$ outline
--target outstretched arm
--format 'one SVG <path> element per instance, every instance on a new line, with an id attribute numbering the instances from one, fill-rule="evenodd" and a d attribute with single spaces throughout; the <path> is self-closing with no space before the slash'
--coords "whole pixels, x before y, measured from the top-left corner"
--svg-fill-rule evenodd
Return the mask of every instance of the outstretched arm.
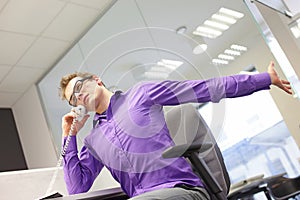
<path id="1" fill-rule="evenodd" d="M 149 82 L 144 84 L 140 87 L 134 88 L 138 91 L 144 90 L 145 98 L 139 98 L 144 100 L 149 105 L 153 104 L 166 105 L 175 105 L 192 102 L 218 102 L 224 98 L 234 98 L 249 95 L 255 92 L 262 90 L 270 89 L 270 85 L 275 85 L 289 94 L 292 94 L 290 83 L 288 81 L 280 79 L 274 67 L 274 63 L 272 61 L 268 67 L 268 71 L 263 73 L 250 75 L 245 74 L 241 74 L 214 78 L 206 80 L 197 80 L 175 81 L 168 80 L 160 82 Z"/>
<path id="2" fill-rule="evenodd" d="M 286 93 L 291 94 L 292 94 L 291 85 L 290 87 L 290 82 L 286 80 L 280 79 L 280 78 L 274 67 L 274 62 L 271 62 L 269 66 L 268 67 L 268 72 L 270 76 L 272 84 L 272 85 L 276 86 L 281 89 L 285 91 Z"/>

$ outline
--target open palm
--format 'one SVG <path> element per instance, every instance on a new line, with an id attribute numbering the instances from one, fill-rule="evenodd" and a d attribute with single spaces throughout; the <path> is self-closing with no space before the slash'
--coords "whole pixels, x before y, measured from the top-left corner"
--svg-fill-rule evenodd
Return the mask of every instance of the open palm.
<path id="1" fill-rule="evenodd" d="M 274 67 L 274 62 L 271 62 L 269 66 L 268 67 L 268 73 L 270 74 L 272 85 L 274 85 L 285 91 L 286 93 L 291 94 L 292 94 L 291 85 L 290 87 L 290 82 L 286 80 L 280 78 Z"/>

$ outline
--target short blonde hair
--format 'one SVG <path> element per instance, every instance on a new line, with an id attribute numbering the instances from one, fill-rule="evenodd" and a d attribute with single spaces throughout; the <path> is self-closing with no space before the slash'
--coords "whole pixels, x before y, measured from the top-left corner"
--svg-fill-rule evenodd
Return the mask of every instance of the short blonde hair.
<path id="1" fill-rule="evenodd" d="M 74 72 L 74 73 L 63 76 L 60 82 L 59 92 L 59 96 L 60 96 L 62 100 L 68 100 L 65 95 L 65 91 L 67 86 L 72 79 L 76 77 L 79 77 L 84 78 L 90 76 L 94 75 L 93 74 L 86 72 Z"/>

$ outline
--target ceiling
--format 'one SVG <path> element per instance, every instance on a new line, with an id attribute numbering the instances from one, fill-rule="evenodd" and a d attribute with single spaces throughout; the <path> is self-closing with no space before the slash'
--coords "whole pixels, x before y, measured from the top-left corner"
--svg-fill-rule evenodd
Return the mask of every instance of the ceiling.
<path id="1" fill-rule="evenodd" d="M 0 108 L 12 107 L 24 93 L 27 90 L 41 78 L 57 61 L 86 31 L 98 18 L 113 1 L 111 0 L 22 0 L 0 0 Z"/>
<path id="2" fill-rule="evenodd" d="M 231 43 L 237 43 L 247 46 L 249 51 L 255 47 L 257 51 L 265 51 L 266 47 L 259 48 L 256 44 L 263 41 L 245 5 L 242 0 L 203 1 L 197 0 L 163 0 L 127 0 L 136 5 L 141 24 L 136 23 L 129 13 L 132 5 L 123 0 L 31 0 L 0 0 L 0 107 L 12 107 L 32 85 L 37 83 L 80 39 L 95 22 L 110 9 L 115 8 L 114 15 L 110 14 L 111 22 L 106 28 L 120 27 L 124 30 L 126 29 L 125 20 L 130 21 L 133 26 L 160 27 L 160 29 L 152 28 L 151 34 L 147 34 L 154 46 L 160 45 L 167 48 L 182 48 L 186 51 L 182 42 L 178 47 L 169 37 L 170 35 L 159 32 L 162 27 L 167 30 L 175 30 L 181 26 L 187 26 L 186 34 L 192 37 L 191 32 L 206 19 L 223 5 L 227 7 L 244 13 L 246 15 L 222 35 L 216 39 L 205 39 L 209 47 L 205 55 L 201 57 L 190 53 L 187 59 L 197 65 L 209 64 L 211 59 L 226 49 Z M 146 51 L 140 54 L 135 54 L 119 59 L 109 79 L 116 77 L 119 70 L 120 76 L 147 59 Z M 228 67 L 218 69 L 221 74 L 231 74 L 236 73 L 246 66 L 253 63 L 253 58 L 245 55 L 243 59 L 237 60 Z M 177 71 L 184 73 L 186 77 L 193 79 L 195 72 L 183 67 Z M 105 49 L 103 60 L 110 59 L 117 49 Z M 144 40 L 134 35 L 124 40 L 127 46 L 134 41 Z M 109 30 L 102 29 L 103 34 L 98 37 L 104 40 L 110 36 Z M 85 64 L 92 66 L 98 65 L 90 61 Z M 84 55 L 84 45 L 81 46 Z M 120 5 L 125 6 L 116 9 Z M 203 71 L 208 69 L 203 67 Z"/>

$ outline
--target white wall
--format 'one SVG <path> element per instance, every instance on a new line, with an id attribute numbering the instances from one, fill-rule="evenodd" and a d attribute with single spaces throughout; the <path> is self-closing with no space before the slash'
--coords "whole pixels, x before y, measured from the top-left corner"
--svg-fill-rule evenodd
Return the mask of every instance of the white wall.
<path id="1" fill-rule="evenodd" d="M 36 86 L 32 86 L 23 96 L 12 108 L 18 131 L 23 150 L 27 165 L 29 169 L 48 167 L 52 167 L 56 166 L 56 161 L 57 159 L 56 152 L 53 145 L 51 135 L 48 128 L 43 111 L 39 98 L 37 91 Z"/>

